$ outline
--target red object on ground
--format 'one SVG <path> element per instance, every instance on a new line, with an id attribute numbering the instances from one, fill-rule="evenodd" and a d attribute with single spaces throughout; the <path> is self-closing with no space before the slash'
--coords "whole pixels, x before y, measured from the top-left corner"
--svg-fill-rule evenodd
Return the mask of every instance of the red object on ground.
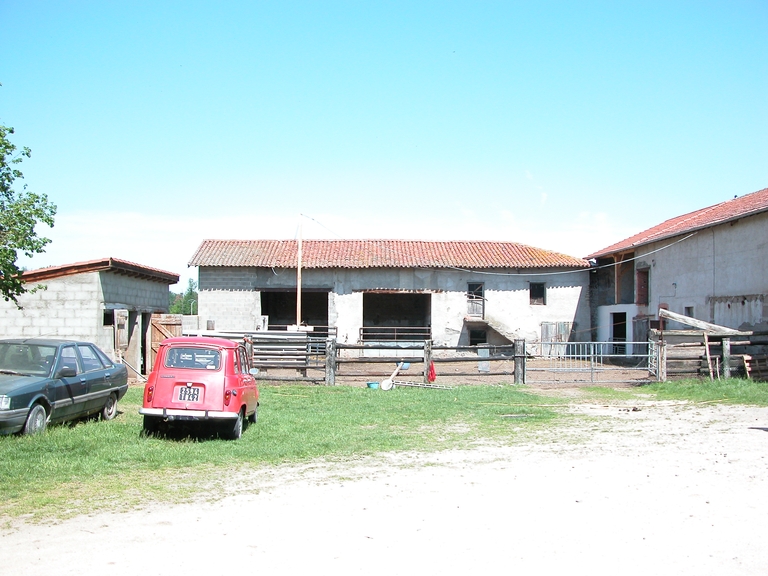
<path id="1" fill-rule="evenodd" d="M 428 372 L 428 381 L 431 383 L 435 381 L 436 379 L 436 373 L 433 361 L 430 361 L 430 364 Z"/>

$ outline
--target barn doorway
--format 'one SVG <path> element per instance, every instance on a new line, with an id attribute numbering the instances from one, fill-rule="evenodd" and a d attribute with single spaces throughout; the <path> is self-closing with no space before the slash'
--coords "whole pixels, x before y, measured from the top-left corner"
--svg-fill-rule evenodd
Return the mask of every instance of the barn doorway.
<path id="1" fill-rule="evenodd" d="M 363 296 L 363 318 L 362 341 L 373 341 L 424 340 L 431 338 L 431 294 L 376 292 L 365 292 Z"/>
<path id="2" fill-rule="evenodd" d="M 297 293 L 295 289 L 284 291 L 262 291 L 260 296 L 261 302 L 261 314 L 268 316 L 269 330 L 284 330 L 287 326 L 296 324 Z M 310 327 L 328 328 L 328 291 L 313 291 L 302 289 L 302 322 Z"/>

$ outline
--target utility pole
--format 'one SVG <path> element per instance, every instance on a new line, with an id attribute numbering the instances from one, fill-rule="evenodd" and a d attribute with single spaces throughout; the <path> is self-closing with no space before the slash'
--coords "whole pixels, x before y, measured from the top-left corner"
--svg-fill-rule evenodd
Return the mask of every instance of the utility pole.
<path id="1" fill-rule="evenodd" d="M 302 318 L 301 299 L 302 301 L 302 259 L 303 255 L 302 253 L 303 249 L 302 242 L 302 220 L 300 214 L 299 219 L 298 240 L 297 263 L 297 297 L 296 320 L 297 329 L 301 326 Z"/>

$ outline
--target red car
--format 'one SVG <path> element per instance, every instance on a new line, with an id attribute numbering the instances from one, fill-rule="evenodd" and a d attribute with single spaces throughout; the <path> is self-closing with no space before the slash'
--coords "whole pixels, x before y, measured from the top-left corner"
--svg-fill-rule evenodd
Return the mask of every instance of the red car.
<path id="1" fill-rule="evenodd" d="M 259 393 L 254 375 L 259 371 L 251 367 L 250 360 L 243 345 L 226 339 L 210 337 L 177 337 L 164 340 L 160 345 L 153 369 L 145 386 L 143 405 L 139 411 L 144 417 L 144 430 L 148 435 L 167 429 L 177 423 L 200 425 L 212 422 L 219 427 L 221 436 L 231 439 L 239 439 L 242 433 L 245 419 L 256 423 L 259 404 Z"/>

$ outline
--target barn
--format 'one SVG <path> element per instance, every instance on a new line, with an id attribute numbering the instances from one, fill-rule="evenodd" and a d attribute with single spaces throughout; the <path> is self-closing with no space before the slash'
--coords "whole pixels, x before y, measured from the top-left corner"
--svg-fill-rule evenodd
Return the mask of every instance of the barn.
<path id="1" fill-rule="evenodd" d="M 435 344 L 448 346 L 511 343 L 515 338 L 536 341 L 551 339 L 590 339 L 589 284 L 589 263 L 584 259 L 512 242 L 478 241 L 355 240 L 204 240 L 188 263 L 199 268 L 199 320 L 208 330 L 239 331 L 304 329 L 334 336 L 341 343 L 432 340 Z"/>

